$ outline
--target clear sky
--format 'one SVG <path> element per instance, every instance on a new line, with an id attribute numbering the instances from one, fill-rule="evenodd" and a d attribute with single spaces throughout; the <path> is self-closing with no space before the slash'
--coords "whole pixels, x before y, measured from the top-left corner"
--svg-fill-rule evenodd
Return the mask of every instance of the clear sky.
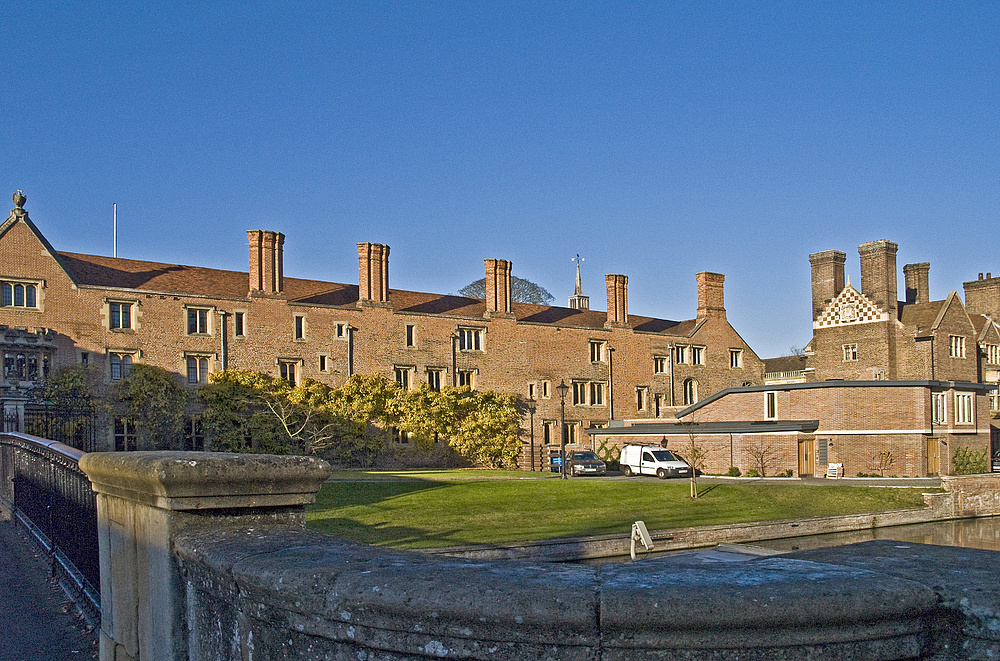
<path id="1" fill-rule="evenodd" d="M 858 244 L 884 237 L 899 243 L 898 265 L 929 260 L 932 298 L 942 298 L 981 271 L 1000 273 L 1000 4 L 996 2 L 506 2 L 54 2 L 6 1 L 2 26 L 5 79 L 0 118 L 6 140 L 0 158 L 4 195 L 24 189 L 30 216 L 58 250 L 112 254 L 112 204 L 118 203 L 120 257 L 247 270 L 246 229 L 273 229 L 285 233 L 285 274 L 352 283 L 357 279 L 356 241 L 389 243 L 391 287 L 451 294 L 484 274 L 483 258 L 512 259 L 514 274 L 545 286 L 562 306 L 574 287 L 574 254 L 583 255 L 583 285 L 595 309 L 605 309 L 604 273 L 627 274 L 631 313 L 673 319 L 693 318 L 697 301 L 694 273 L 707 270 L 726 274 L 726 304 L 731 322 L 762 358 L 783 354 L 811 339 L 809 253 L 832 248 L 848 253 L 847 272 L 858 283 Z"/>

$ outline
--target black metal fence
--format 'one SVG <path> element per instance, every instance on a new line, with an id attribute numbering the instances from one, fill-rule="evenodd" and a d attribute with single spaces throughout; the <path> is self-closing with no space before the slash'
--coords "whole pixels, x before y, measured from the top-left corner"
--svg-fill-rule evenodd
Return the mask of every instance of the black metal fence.
<path id="1" fill-rule="evenodd" d="M 55 441 L 86 452 L 98 451 L 97 444 L 98 427 L 96 414 L 86 409 L 76 410 L 42 404 L 26 404 L 24 410 L 24 429 L 27 434 Z"/>
<path id="2" fill-rule="evenodd" d="M 49 553 L 54 573 L 61 570 L 73 583 L 85 603 L 80 604 L 98 619 L 100 576 L 96 496 L 87 477 L 79 467 L 79 459 L 85 453 L 64 444 L 19 433 L 2 433 L 0 437 L 0 496 L 14 511 L 16 517 L 32 531 Z"/>

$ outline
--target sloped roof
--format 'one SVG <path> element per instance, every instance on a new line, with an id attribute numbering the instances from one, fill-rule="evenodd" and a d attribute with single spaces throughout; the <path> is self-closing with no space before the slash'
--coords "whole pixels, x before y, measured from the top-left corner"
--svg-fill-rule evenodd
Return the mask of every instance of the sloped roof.
<path id="1" fill-rule="evenodd" d="M 60 252 L 59 257 L 70 276 L 79 285 L 112 288 L 118 288 L 217 298 L 244 299 L 248 297 L 249 275 L 245 272 L 74 253 Z M 453 295 L 390 289 L 389 296 L 395 312 L 475 318 L 483 318 L 486 311 L 485 300 Z M 284 277 L 284 294 L 289 302 L 305 305 L 340 307 L 356 307 L 359 300 L 359 289 L 357 285 Z M 582 328 L 602 328 L 607 320 L 606 312 L 521 303 L 513 303 L 513 312 L 518 322 Z M 635 331 L 688 338 L 699 327 L 698 319 L 675 321 L 629 315 L 630 324 Z"/>
<path id="2" fill-rule="evenodd" d="M 807 365 L 807 356 L 803 355 L 794 355 L 763 359 L 765 373 L 791 372 L 803 370 Z"/>
<path id="3" fill-rule="evenodd" d="M 924 303 L 899 303 L 899 321 L 905 325 L 916 328 L 919 334 L 924 331 L 929 331 L 933 329 L 940 313 L 946 301 L 944 300 L 926 302 Z"/>

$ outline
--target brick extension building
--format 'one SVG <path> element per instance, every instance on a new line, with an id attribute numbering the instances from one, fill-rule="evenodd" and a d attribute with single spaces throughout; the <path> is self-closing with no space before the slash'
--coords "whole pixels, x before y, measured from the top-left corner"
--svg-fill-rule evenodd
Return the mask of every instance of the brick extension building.
<path id="1" fill-rule="evenodd" d="M 4 375 L 6 386 L 26 386 L 43 379 L 49 368 L 84 363 L 102 370 L 108 383 L 121 378 L 135 361 L 161 366 L 192 387 L 206 382 L 208 373 L 229 367 L 261 370 L 294 381 L 308 377 L 337 387 L 353 373 L 386 375 L 407 387 L 455 384 L 509 392 L 538 400 L 534 431 L 539 465 L 548 444 L 559 444 L 560 400 L 555 388 L 563 379 L 571 388 L 565 406 L 569 444 L 584 441 L 581 428 L 607 424 L 613 418 L 648 419 L 663 417 L 727 387 L 760 384 L 764 365 L 726 320 L 722 274 L 697 273 L 698 307 L 695 319 L 677 322 L 629 314 L 626 275 L 606 275 L 608 312 L 515 303 L 511 299 L 511 261 L 486 259 L 487 293 L 486 300 L 390 289 L 388 245 L 358 243 L 359 277 L 357 285 L 284 277 L 283 234 L 270 231 L 249 231 L 249 271 L 241 272 L 60 252 L 49 244 L 24 211 L 24 195 L 14 194 L 15 207 L 0 229 L 0 325 L 37 338 L 4 345 Z M 128 429 L 119 424 L 107 447 L 128 447 Z M 521 433 L 526 444 L 530 436 L 527 416 Z"/>
<path id="2" fill-rule="evenodd" d="M 953 472 L 955 452 L 964 447 L 977 453 L 990 448 L 997 407 L 996 385 L 1000 377 L 1000 328 L 994 320 L 1000 318 L 1000 280 L 988 276 L 965 284 L 967 306 L 954 290 L 943 300 L 929 301 L 929 263 L 904 265 L 905 299 L 897 300 L 896 244 L 882 239 L 860 245 L 861 291 L 844 278 L 845 253 L 831 249 L 811 255 L 813 337 L 803 355 L 768 360 L 764 386 L 722 390 L 675 414 L 682 424 L 634 424 L 591 433 L 620 443 L 635 439 L 666 441 L 672 447 L 683 446 L 693 433 L 709 453 L 707 470 L 719 473 L 734 465 L 744 470 L 755 465 L 754 454 L 769 449 L 771 472 L 790 470 L 799 474 L 824 474 L 831 463 L 842 464 L 847 475 L 887 470 L 887 474 L 912 476 Z M 878 465 L 881 451 L 890 451 L 894 462 L 886 469 Z"/>

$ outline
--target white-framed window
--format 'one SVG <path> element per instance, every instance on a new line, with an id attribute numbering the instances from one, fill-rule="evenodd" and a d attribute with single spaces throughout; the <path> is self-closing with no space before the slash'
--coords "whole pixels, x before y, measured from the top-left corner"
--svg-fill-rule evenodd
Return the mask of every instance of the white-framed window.
<path id="1" fill-rule="evenodd" d="M 115 352 L 113 351 L 108 354 L 110 373 L 110 380 L 117 381 L 126 378 L 131 374 L 133 362 L 133 352 Z"/>
<path id="2" fill-rule="evenodd" d="M 730 368 L 743 368 L 743 349 L 729 349 L 730 364 Z"/>
<path id="3" fill-rule="evenodd" d="M 966 338 L 964 336 L 952 335 L 949 338 L 949 356 L 955 358 L 966 358 L 966 346 L 965 342 Z"/>
<path id="4" fill-rule="evenodd" d="M 0 307 L 10 307 L 30 309 L 39 309 L 39 291 L 41 287 L 40 282 L 4 280 L 0 282 Z"/>
<path id="5" fill-rule="evenodd" d="M 590 361 L 593 363 L 605 362 L 605 354 L 606 342 L 598 340 L 590 340 L 589 344 L 590 350 Z"/>
<path id="6" fill-rule="evenodd" d="M 648 404 L 648 388 L 644 387 L 636 387 L 636 407 L 637 411 L 645 411 Z"/>
<path id="7" fill-rule="evenodd" d="M 236 311 L 233 313 L 234 317 L 234 337 L 241 338 L 246 337 L 246 313 L 243 311 Z"/>
<path id="8" fill-rule="evenodd" d="M 208 375 L 210 372 L 210 357 L 206 355 L 195 355 L 187 354 L 186 361 L 187 384 L 204 384 L 208 382 Z"/>
<path id="9" fill-rule="evenodd" d="M 777 393 L 772 391 L 765 393 L 765 419 L 775 419 L 777 416 Z"/>
<path id="10" fill-rule="evenodd" d="M 413 324 L 405 324 L 405 347 L 414 347 L 416 344 L 416 326 Z"/>
<path id="11" fill-rule="evenodd" d="M 932 408 L 932 422 L 939 425 L 946 424 L 947 417 L 946 404 L 946 398 L 945 393 L 933 393 L 931 402 Z"/>
<path id="12" fill-rule="evenodd" d="M 134 306 L 135 302 L 125 301 L 108 301 L 108 325 L 110 330 L 129 330 L 133 329 Z"/>
<path id="13" fill-rule="evenodd" d="M 297 374 L 300 361 L 296 359 L 279 359 L 278 364 L 280 377 L 288 382 L 292 386 L 294 387 L 298 385 L 298 381 Z"/>
<path id="14" fill-rule="evenodd" d="M 306 327 L 306 322 L 305 315 L 297 314 L 294 317 L 294 340 L 301 341 L 305 339 Z"/>
<path id="15" fill-rule="evenodd" d="M 459 349 L 463 351 L 482 351 L 482 339 L 483 329 L 477 328 L 461 328 L 458 330 L 459 340 Z"/>
<path id="16" fill-rule="evenodd" d="M 857 344 L 844 344 L 843 347 L 843 360 L 846 362 L 852 362 L 858 360 L 858 349 Z"/>
<path id="17" fill-rule="evenodd" d="M 457 378 L 458 386 L 466 386 L 471 389 L 475 389 L 474 376 L 474 370 L 457 370 Z"/>
<path id="18" fill-rule="evenodd" d="M 690 349 L 690 356 L 691 364 L 696 365 L 705 365 L 705 347 L 697 346 L 692 346 Z"/>
<path id="19" fill-rule="evenodd" d="M 189 307 L 186 310 L 187 326 L 187 335 L 206 335 L 211 333 L 211 308 L 203 308 Z"/>
<path id="20" fill-rule="evenodd" d="M 955 393 L 955 420 L 956 424 L 970 424 L 974 422 L 973 409 L 973 405 L 974 395 L 966 393 Z"/>
<path id="21" fill-rule="evenodd" d="M 684 381 L 683 386 L 683 400 L 685 405 L 690 405 L 695 404 L 698 400 L 698 383 L 696 379 L 689 378 Z"/>
<path id="22" fill-rule="evenodd" d="M 984 347 L 984 352 L 986 356 L 986 362 L 995 365 L 1000 365 L 1000 345 L 994 344 L 986 344 Z"/>
<path id="23" fill-rule="evenodd" d="M 674 362 L 677 364 L 687 364 L 687 351 L 688 347 L 683 345 L 678 345 L 674 347 Z"/>
<path id="24" fill-rule="evenodd" d="M 660 374 L 661 373 L 665 373 L 667 370 L 667 358 L 663 356 L 654 356 L 653 359 L 654 373 Z"/>

